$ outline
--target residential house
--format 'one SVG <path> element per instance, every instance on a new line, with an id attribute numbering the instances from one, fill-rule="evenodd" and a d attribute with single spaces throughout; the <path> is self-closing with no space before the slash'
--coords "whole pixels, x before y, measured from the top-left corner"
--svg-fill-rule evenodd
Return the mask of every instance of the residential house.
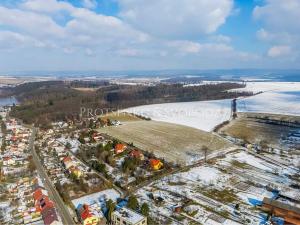
<path id="1" fill-rule="evenodd" d="M 98 133 L 94 133 L 93 136 L 92 136 L 95 141 L 99 141 L 104 139 L 105 138 Z"/>
<path id="2" fill-rule="evenodd" d="M 77 209 L 78 216 L 83 225 L 94 225 L 98 224 L 100 220 L 93 212 L 88 205 L 84 204 L 80 204 Z"/>
<path id="3" fill-rule="evenodd" d="M 115 225 L 125 225 L 123 224 L 130 225 L 146 225 L 147 223 L 147 218 L 144 216 L 131 210 L 127 208 L 123 207 L 123 208 L 117 210 L 112 213 L 112 224 Z"/>
<path id="4" fill-rule="evenodd" d="M 125 151 L 127 147 L 126 145 L 119 143 L 118 145 L 117 143 L 114 149 L 115 151 L 115 154 L 119 154 Z"/>
<path id="5" fill-rule="evenodd" d="M 68 170 L 70 167 L 75 166 L 73 161 L 71 157 L 67 156 L 69 157 L 65 157 L 63 160 L 63 163 L 66 169 Z"/>
<path id="6" fill-rule="evenodd" d="M 290 205 L 286 203 L 275 200 L 270 199 L 268 198 L 264 198 L 263 201 L 262 209 L 268 212 L 272 215 L 283 218 L 286 224 L 291 224 L 300 225 L 300 208 Z"/>
<path id="7" fill-rule="evenodd" d="M 69 168 L 69 170 L 70 174 L 71 174 L 77 178 L 78 179 L 83 175 L 82 171 L 77 167 L 72 166 L 72 167 Z"/>
<path id="8" fill-rule="evenodd" d="M 163 163 L 158 159 L 150 159 L 150 165 L 153 170 L 159 170 L 163 167 Z"/>
<path id="9" fill-rule="evenodd" d="M 3 165 L 6 166 L 14 165 L 15 163 L 15 161 L 12 157 L 8 156 L 7 157 L 3 157 Z"/>
<path id="10" fill-rule="evenodd" d="M 59 221 L 57 213 L 55 208 L 53 206 L 52 208 L 48 208 L 42 211 L 42 217 L 45 225 L 61 225 L 63 224 Z"/>
<path id="11" fill-rule="evenodd" d="M 139 159 L 143 161 L 144 160 L 144 156 L 142 152 L 139 150 L 132 150 L 129 154 L 130 157 Z"/>

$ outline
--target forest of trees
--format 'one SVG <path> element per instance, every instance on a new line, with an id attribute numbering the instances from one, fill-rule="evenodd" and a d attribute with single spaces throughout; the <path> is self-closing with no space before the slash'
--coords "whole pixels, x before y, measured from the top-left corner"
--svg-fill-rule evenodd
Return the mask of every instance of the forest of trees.
<path id="1" fill-rule="evenodd" d="M 47 81 L 45 82 L 26 83 L 9 90 L 21 103 L 19 106 L 15 106 L 12 111 L 12 115 L 23 120 L 26 123 L 35 123 L 40 124 L 57 120 L 65 120 L 69 118 L 79 117 L 80 112 L 80 108 L 84 107 L 96 109 L 103 108 L 117 108 L 119 109 L 146 104 L 150 104 L 172 102 L 195 101 L 235 98 L 241 96 L 248 96 L 253 94 L 248 92 L 229 92 L 227 90 L 244 87 L 244 84 L 232 83 L 228 83 L 210 84 L 198 86 L 184 86 L 181 84 L 159 84 L 155 86 L 147 86 L 137 85 L 133 86 L 127 85 L 109 85 L 105 82 L 98 81 L 96 84 L 89 82 L 80 83 L 80 81 L 73 82 L 55 81 Z M 76 90 L 72 87 L 99 87 L 96 91 L 87 92 Z"/>

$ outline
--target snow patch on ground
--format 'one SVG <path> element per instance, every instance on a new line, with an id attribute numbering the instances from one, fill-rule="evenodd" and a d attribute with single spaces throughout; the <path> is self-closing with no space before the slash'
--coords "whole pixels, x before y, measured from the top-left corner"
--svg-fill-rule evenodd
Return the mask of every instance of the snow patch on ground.
<path id="1" fill-rule="evenodd" d="M 138 115 L 141 115 L 152 119 L 152 120 L 172 123 L 176 124 L 183 125 L 206 131 L 211 131 L 219 124 L 225 121 L 230 119 L 231 113 L 231 100 L 218 100 L 214 101 L 205 101 L 189 102 L 173 103 L 157 104 L 140 106 L 126 109 L 124 111 Z"/>
<path id="2" fill-rule="evenodd" d="M 216 182 L 219 178 L 220 178 L 221 174 L 217 169 L 209 167 L 195 167 L 197 168 L 192 168 L 190 171 L 186 172 L 180 174 L 180 176 L 188 180 L 193 181 L 199 181 L 205 184 L 208 184 Z"/>
<path id="3" fill-rule="evenodd" d="M 264 162 L 256 157 L 252 156 L 253 155 L 248 154 L 245 152 L 240 152 L 234 155 L 233 154 L 233 159 L 234 159 L 238 161 L 243 163 L 247 163 L 247 164 L 262 170 L 268 171 L 272 172 L 272 169 L 268 167 L 263 164 Z"/>
<path id="4" fill-rule="evenodd" d="M 66 145 L 68 142 L 71 146 L 70 150 L 74 153 L 76 153 L 78 150 L 80 143 L 77 139 L 74 139 L 62 137 L 58 139 L 59 142 L 65 145 Z"/>

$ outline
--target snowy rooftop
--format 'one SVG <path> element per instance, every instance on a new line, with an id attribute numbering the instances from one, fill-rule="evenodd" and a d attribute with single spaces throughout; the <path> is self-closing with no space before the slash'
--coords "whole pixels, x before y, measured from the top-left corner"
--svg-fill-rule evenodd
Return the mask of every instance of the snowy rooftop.
<path id="1" fill-rule="evenodd" d="M 119 217 L 120 217 L 124 218 L 122 219 L 130 223 L 135 224 L 141 222 L 145 217 L 127 208 L 122 208 L 120 209 L 115 211 L 114 214 L 115 215 Z"/>
<path id="2" fill-rule="evenodd" d="M 99 203 L 99 204 L 103 203 L 107 200 L 110 199 L 114 201 L 116 201 L 120 196 L 120 195 L 116 190 L 112 189 L 108 189 L 103 191 L 84 196 L 80 198 L 72 200 L 72 202 L 76 208 L 77 208 L 79 204 L 86 204 L 91 205 L 95 203 Z"/>

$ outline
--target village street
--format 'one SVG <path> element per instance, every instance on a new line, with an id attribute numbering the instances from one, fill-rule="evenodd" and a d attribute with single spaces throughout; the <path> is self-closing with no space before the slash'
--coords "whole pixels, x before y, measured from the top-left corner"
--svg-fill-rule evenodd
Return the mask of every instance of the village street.
<path id="1" fill-rule="evenodd" d="M 41 163 L 39 158 L 34 148 L 34 143 L 35 137 L 37 130 L 36 128 L 33 128 L 31 136 L 29 142 L 29 149 L 31 150 L 34 162 L 37 168 L 37 170 L 50 196 L 56 204 L 56 207 L 59 213 L 62 218 L 64 224 L 70 225 L 75 224 L 72 217 L 69 212 L 61 198 L 57 191 L 51 182 Z"/>

